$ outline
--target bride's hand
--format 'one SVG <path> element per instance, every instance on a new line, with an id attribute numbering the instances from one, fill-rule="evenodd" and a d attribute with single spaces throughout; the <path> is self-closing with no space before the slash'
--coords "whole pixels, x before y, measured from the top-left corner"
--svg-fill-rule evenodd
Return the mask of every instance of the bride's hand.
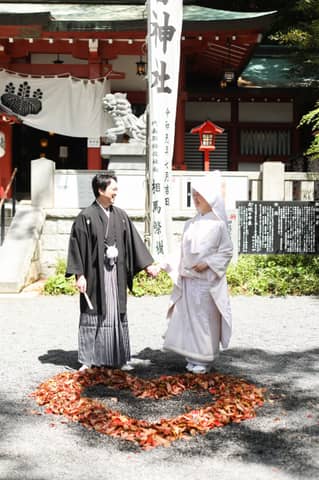
<path id="1" fill-rule="evenodd" d="M 195 265 L 191 268 L 194 270 L 199 273 L 200 273 L 208 269 L 209 268 L 207 264 L 205 263 L 199 263 Z"/>

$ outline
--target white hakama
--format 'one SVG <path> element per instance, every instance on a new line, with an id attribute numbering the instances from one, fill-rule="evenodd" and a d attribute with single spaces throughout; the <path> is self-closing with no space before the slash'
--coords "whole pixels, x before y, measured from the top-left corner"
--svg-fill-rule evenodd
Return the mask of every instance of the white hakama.
<path id="1" fill-rule="evenodd" d="M 210 283 L 204 280 L 193 279 L 184 277 L 182 280 L 182 294 L 174 306 L 170 319 L 167 331 L 165 336 L 164 349 L 173 351 L 186 357 L 188 361 L 193 361 L 197 364 L 207 364 L 213 361 L 219 355 L 219 350 L 221 323 L 221 315 L 210 293 Z"/>

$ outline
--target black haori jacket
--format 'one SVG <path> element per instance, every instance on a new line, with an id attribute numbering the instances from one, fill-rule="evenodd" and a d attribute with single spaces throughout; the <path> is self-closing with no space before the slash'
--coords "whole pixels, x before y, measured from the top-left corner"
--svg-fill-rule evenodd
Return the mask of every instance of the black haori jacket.
<path id="1" fill-rule="evenodd" d="M 105 315 L 106 311 L 104 274 L 104 243 L 108 220 L 114 228 L 112 234 L 118 249 L 117 272 L 120 313 L 125 313 L 127 301 L 127 287 L 132 291 L 133 277 L 147 266 L 153 263 L 153 259 L 140 236 L 124 210 L 111 206 L 109 220 L 96 201 L 78 215 L 73 224 L 70 237 L 66 273 L 66 277 L 83 274 L 87 280 L 87 293 L 95 310 L 90 310 L 83 294 L 80 295 L 80 313 L 85 313 Z"/>

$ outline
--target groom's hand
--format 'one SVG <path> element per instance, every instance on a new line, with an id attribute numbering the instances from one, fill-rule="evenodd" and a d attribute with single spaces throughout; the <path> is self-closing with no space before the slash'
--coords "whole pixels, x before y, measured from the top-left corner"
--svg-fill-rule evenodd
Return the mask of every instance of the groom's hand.
<path id="1" fill-rule="evenodd" d="M 82 293 L 86 292 L 87 286 L 87 282 L 85 277 L 83 276 L 85 275 L 81 275 L 77 278 L 76 283 L 76 285 L 79 291 Z"/>
<path id="2" fill-rule="evenodd" d="M 160 267 L 156 265 L 150 265 L 146 267 L 145 270 L 148 275 L 152 277 L 156 277 L 159 273 L 160 269 Z"/>

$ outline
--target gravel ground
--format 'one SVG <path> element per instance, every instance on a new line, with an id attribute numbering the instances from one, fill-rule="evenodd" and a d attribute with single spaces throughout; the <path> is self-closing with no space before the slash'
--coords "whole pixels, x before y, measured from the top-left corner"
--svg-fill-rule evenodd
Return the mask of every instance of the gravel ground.
<path id="1" fill-rule="evenodd" d="M 0 295 L 1 360 L 0 411 L 0 480 L 58 480 L 62 479 L 159 480 L 200 480 L 204 479 L 225 480 L 296 480 L 319 479 L 319 356 L 319 298 L 315 297 L 235 297 L 231 298 L 234 321 L 234 331 L 230 348 L 222 354 L 214 366 L 218 372 L 242 377 L 260 386 L 266 387 L 268 400 L 254 419 L 216 429 L 205 435 L 175 442 L 166 448 L 161 447 L 145 451 L 130 443 L 88 431 L 78 424 L 64 422 L 63 418 L 50 415 L 34 415 L 34 410 L 40 410 L 29 395 L 42 381 L 60 372 L 78 368 L 77 350 L 78 299 L 74 297 L 44 297 L 31 292 L 14 295 Z M 132 350 L 136 367 L 136 375 L 153 377 L 184 372 L 184 361 L 179 357 L 161 351 L 168 297 L 129 297 L 129 316 Z M 115 392 L 118 399 L 117 408 L 137 417 L 151 419 L 178 415 L 186 403 L 195 406 L 208 399 L 188 393 L 180 399 L 155 401 L 136 400 L 126 392 Z M 110 393 L 104 388 L 97 391 L 86 390 L 86 395 L 107 398 Z"/>

